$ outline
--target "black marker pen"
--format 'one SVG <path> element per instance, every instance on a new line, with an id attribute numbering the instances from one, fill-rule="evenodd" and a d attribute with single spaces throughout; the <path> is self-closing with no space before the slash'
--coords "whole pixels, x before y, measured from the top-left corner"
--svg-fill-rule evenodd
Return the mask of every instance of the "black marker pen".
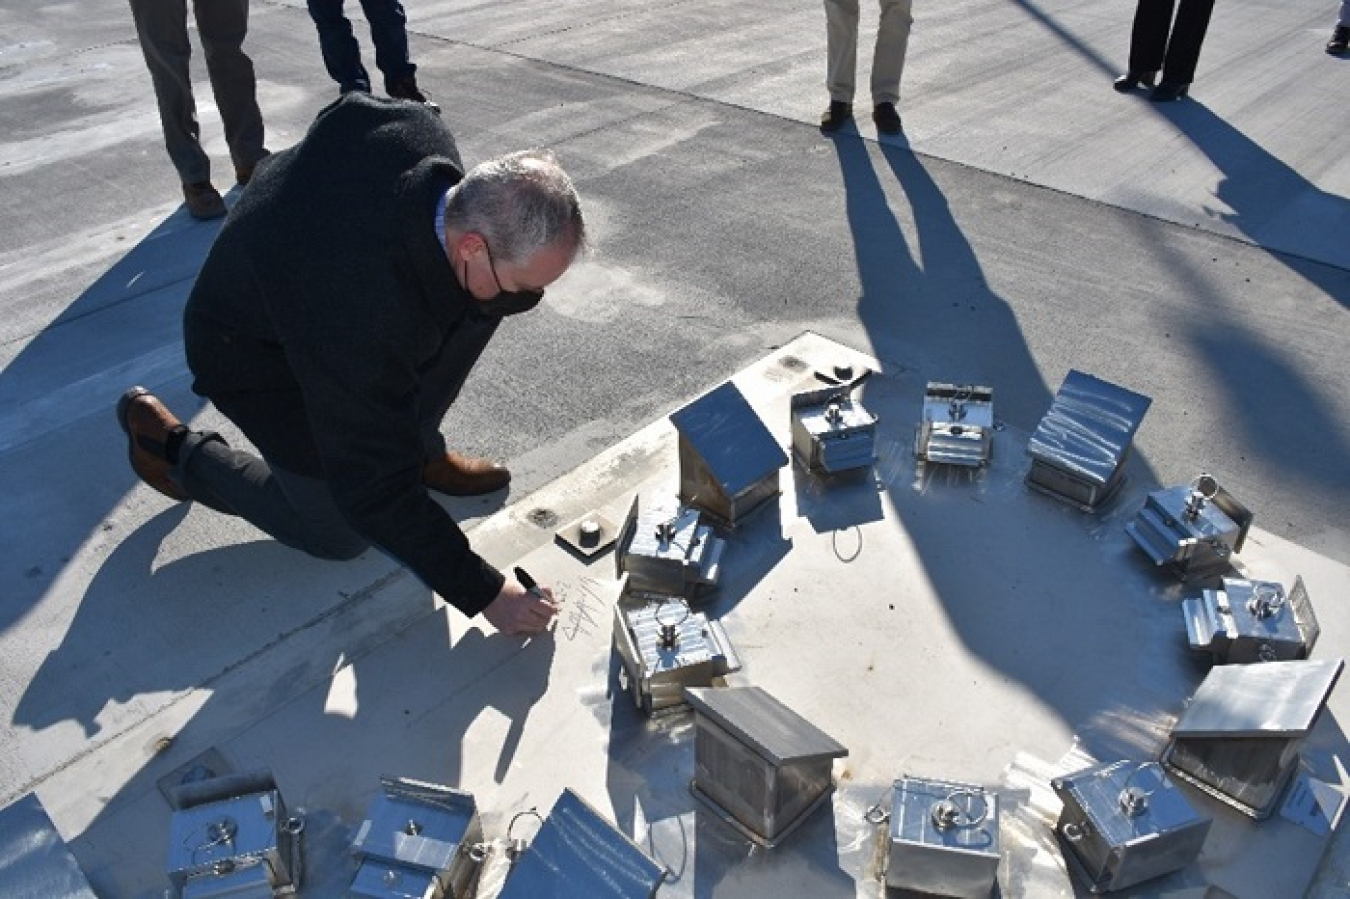
<path id="1" fill-rule="evenodd" d="M 514 567 L 514 574 L 518 582 L 531 594 L 540 599 L 545 598 L 536 581 L 520 566 Z"/>

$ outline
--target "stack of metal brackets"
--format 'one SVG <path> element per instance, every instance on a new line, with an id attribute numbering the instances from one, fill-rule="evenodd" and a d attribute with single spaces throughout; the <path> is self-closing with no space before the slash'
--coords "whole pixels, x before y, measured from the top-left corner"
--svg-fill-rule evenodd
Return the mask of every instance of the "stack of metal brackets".
<path id="1" fill-rule="evenodd" d="M 792 449 L 798 463 L 808 470 L 826 474 L 834 474 L 870 466 L 875 458 L 877 418 L 840 387 L 831 387 L 794 394 L 790 399 Z"/>
<path id="2" fill-rule="evenodd" d="M 168 872 L 177 896 L 183 899 L 214 899 L 220 897 L 263 899 L 294 893 L 300 885 L 300 826 L 297 819 L 288 818 L 282 798 L 269 771 L 261 771 L 208 779 L 179 786 L 170 798 L 177 810 L 172 818 Z"/>
<path id="3" fill-rule="evenodd" d="M 1093 510 L 1111 498 L 1120 485 L 1133 438 L 1151 402 L 1149 398 L 1072 369 L 1060 387 L 1051 406 L 1030 439 L 1027 450 L 1033 461 L 1026 479 L 1029 487 L 1087 511 Z"/>
<path id="4" fill-rule="evenodd" d="M 1279 583 L 1224 577 L 1221 590 L 1205 589 L 1200 597 L 1184 599 L 1182 604 L 1189 643 L 1192 649 L 1211 653 L 1216 664 L 1299 660 L 1307 658 L 1316 644 L 1320 629 L 1302 578 L 1298 577 L 1288 596 Z"/>
<path id="5" fill-rule="evenodd" d="M 628 576 L 630 589 L 686 598 L 694 600 L 715 590 L 720 574 L 720 565 L 725 542 L 704 519 L 700 509 L 684 507 L 675 510 L 657 509 L 643 514 L 639 508 L 639 498 L 635 497 L 618 539 L 615 554 L 616 577 Z"/>
<path id="6" fill-rule="evenodd" d="M 1340 659 L 1291 661 L 1216 667 L 1207 675 L 1174 727 L 1161 761 L 1168 771 L 1258 820 L 1270 816 L 1299 763 L 1298 751 L 1327 701 L 1345 663 Z"/>
<path id="7" fill-rule="evenodd" d="M 1158 566 L 1167 566 L 1184 581 L 1211 576 L 1228 570 L 1231 556 L 1240 552 L 1255 515 L 1236 500 L 1209 475 L 1201 474 L 1190 485 L 1167 488 L 1151 493 L 1135 519 L 1126 525 L 1126 531 Z"/>
<path id="8" fill-rule="evenodd" d="M 1155 762 L 1120 761 L 1056 778 L 1050 784 L 1064 805 L 1055 828 L 1093 893 L 1118 890 L 1183 868 L 1198 859 L 1212 822 L 1197 812 Z"/>
<path id="9" fill-rule="evenodd" d="M 995 888 L 1000 860 L 999 813 L 998 796 L 978 786 L 908 777 L 903 777 L 895 783 L 889 830 L 889 840 L 885 881 L 887 886 L 935 895 L 973 899 L 986 899 Z"/>
<path id="10" fill-rule="evenodd" d="M 679 497 L 684 504 L 703 509 L 727 527 L 734 527 L 749 514 L 779 494 L 779 471 L 788 461 L 787 456 L 733 382 L 728 381 L 669 417 L 679 433 L 678 447 L 680 478 Z"/>
<path id="11" fill-rule="evenodd" d="M 667 872 L 569 788 L 561 794 L 533 840 L 517 861 L 507 878 L 500 899 L 653 899 Z"/>
<path id="12" fill-rule="evenodd" d="M 482 841 L 482 829 L 473 795 L 441 785 L 388 777 L 381 779 L 382 792 L 374 800 L 350 847 L 358 866 L 350 887 L 350 895 L 378 899 L 401 899 L 406 896 L 421 899 L 461 899 L 468 896 L 477 868 L 476 848 Z"/>
<path id="13" fill-rule="evenodd" d="M 680 597 L 633 594 L 624 589 L 615 607 L 613 644 L 623 664 L 630 690 L 636 705 L 650 716 L 678 711 L 686 708 L 683 687 L 711 687 L 714 679 L 740 669 L 740 663 L 720 622 L 709 619 L 704 613 L 691 610 L 686 600 Z"/>
<path id="14" fill-rule="evenodd" d="M 985 466 L 991 458 L 994 426 L 993 388 L 971 385 L 957 385 L 941 382 L 928 382 L 925 394 L 921 421 L 916 436 L 915 457 L 927 462 L 973 467 Z"/>
<path id="15" fill-rule="evenodd" d="M 695 774 L 690 791 L 750 841 L 769 847 L 776 846 L 828 799 L 833 790 L 832 760 L 849 754 L 847 749 L 757 686 L 721 689 L 687 688 L 684 694 L 696 713 Z"/>

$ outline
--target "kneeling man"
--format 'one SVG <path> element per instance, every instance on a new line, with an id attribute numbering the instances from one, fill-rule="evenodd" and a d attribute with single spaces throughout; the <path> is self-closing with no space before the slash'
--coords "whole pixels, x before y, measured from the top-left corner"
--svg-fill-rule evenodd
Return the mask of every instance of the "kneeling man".
<path id="1" fill-rule="evenodd" d="M 527 633 L 544 629 L 557 611 L 550 593 L 530 592 L 474 553 L 459 526 L 426 491 L 472 496 L 506 487 L 510 474 L 500 465 L 447 451 L 439 425 L 503 317 L 532 309 L 583 248 L 587 239 L 579 201 L 571 181 L 548 151 L 525 151 L 489 160 L 464 173 L 452 135 L 437 114 L 421 104 L 377 99 L 356 91 L 324 109 L 299 144 L 271 156 L 259 169 L 218 235 L 186 304 L 185 348 L 196 391 L 240 427 L 262 456 L 232 448 L 216 433 L 190 430 L 143 387 L 126 391 L 118 405 L 118 420 L 129 438 L 131 465 L 143 481 L 176 501 L 192 500 L 246 519 L 282 543 L 322 558 L 351 559 L 372 545 L 396 558 L 467 616 L 482 613 L 500 632 Z"/>

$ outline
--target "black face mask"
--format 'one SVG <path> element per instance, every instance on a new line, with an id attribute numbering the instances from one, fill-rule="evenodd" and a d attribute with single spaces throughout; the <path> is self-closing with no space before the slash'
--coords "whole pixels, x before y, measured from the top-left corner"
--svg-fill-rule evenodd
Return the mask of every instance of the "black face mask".
<path id="1" fill-rule="evenodd" d="M 498 293 L 487 300 L 474 300 L 478 312 L 483 315 L 493 317 L 504 317 L 529 311 L 536 307 L 544 296 L 544 289 L 510 292 L 503 290 L 495 269 L 495 262 L 492 257 L 490 246 L 484 239 L 483 243 L 488 255 L 490 271 L 498 288 Z M 463 282 L 467 288 L 468 267 L 466 262 Z"/>
<path id="2" fill-rule="evenodd" d="M 476 305 L 477 310 L 483 315 L 504 317 L 523 313 L 533 309 L 542 301 L 544 294 L 544 290 L 511 292 L 501 291 L 489 300 L 472 300 Z"/>

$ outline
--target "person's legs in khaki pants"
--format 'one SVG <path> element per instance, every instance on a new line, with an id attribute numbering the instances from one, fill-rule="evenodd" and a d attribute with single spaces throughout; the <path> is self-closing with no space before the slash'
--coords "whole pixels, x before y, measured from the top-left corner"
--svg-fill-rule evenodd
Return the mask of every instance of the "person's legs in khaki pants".
<path id="1" fill-rule="evenodd" d="M 899 89 L 912 21 L 912 0 L 880 0 L 881 11 L 872 63 L 870 84 L 875 121 L 884 133 L 899 132 L 899 118 L 894 106 L 899 101 Z M 828 131 L 836 130 L 852 118 L 852 106 L 856 85 L 857 45 L 860 12 L 859 0 L 825 0 L 827 20 L 827 89 L 831 102 L 821 121 L 821 127 Z"/>

